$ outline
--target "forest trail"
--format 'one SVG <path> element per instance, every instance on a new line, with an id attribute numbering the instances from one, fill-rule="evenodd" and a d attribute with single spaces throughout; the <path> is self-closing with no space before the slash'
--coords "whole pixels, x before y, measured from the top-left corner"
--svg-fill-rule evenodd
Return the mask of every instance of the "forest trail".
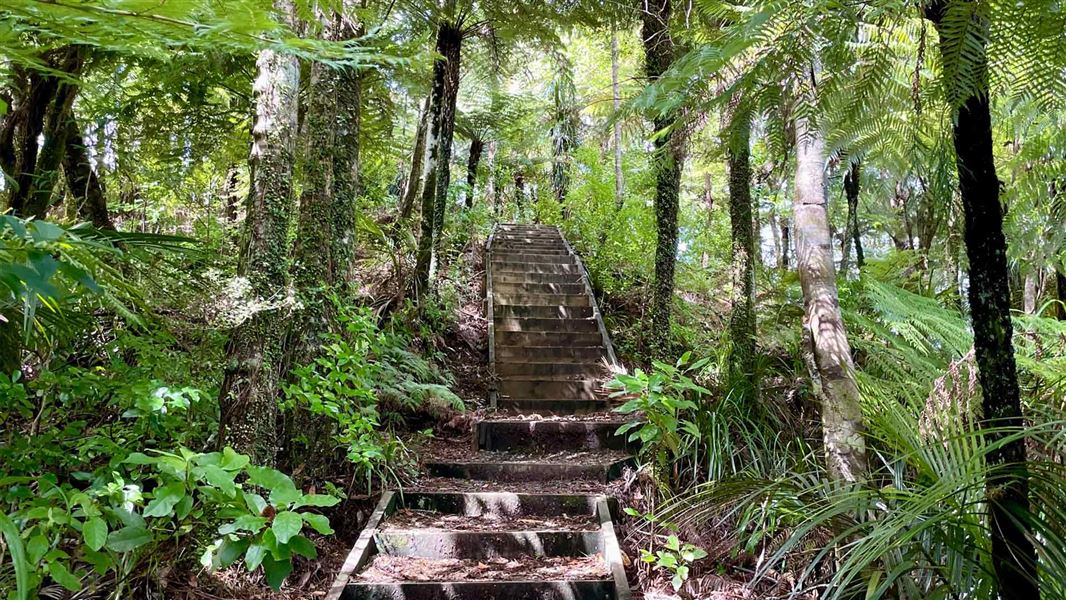
<path id="1" fill-rule="evenodd" d="M 632 463 L 631 447 L 613 432 L 623 423 L 611 413 L 598 385 L 616 360 L 580 260 L 555 226 L 500 225 L 488 241 L 486 263 L 486 311 L 489 322 L 489 360 L 499 384 L 489 399 L 496 410 L 474 424 L 473 438 L 463 444 L 437 444 L 423 461 L 425 476 L 414 487 L 384 494 L 329 594 L 328 600 L 478 600 L 504 598 L 511 600 L 628 600 L 631 596 L 612 519 L 618 506 L 608 495 L 606 484 Z"/>

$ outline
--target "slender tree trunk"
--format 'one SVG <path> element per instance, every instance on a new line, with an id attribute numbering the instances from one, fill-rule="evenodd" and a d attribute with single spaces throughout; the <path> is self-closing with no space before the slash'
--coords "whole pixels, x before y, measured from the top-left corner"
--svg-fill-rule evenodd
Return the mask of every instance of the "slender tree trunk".
<path id="1" fill-rule="evenodd" d="M 612 100 L 615 118 L 613 129 L 614 170 L 615 174 L 615 196 L 616 210 L 620 211 L 624 204 L 624 186 L 622 162 L 622 125 L 618 117 L 621 105 L 619 74 L 619 45 L 617 31 L 612 30 L 611 51 Z"/>
<path id="2" fill-rule="evenodd" d="M 486 154 L 487 170 L 486 185 L 485 192 L 486 200 L 493 209 L 494 214 L 499 215 L 500 209 L 497 194 L 497 175 L 496 164 L 497 142 L 494 140 L 488 142 Z"/>
<path id="3" fill-rule="evenodd" d="M 729 211 L 731 224 L 732 276 L 732 307 L 729 326 L 732 349 L 730 360 L 730 379 L 733 386 L 741 390 L 746 400 L 750 402 L 756 399 L 759 387 L 756 378 L 756 319 L 754 303 L 755 295 L 755 256 L 756 250 L 751 192 L 750 139 L 750 125 L 747 114 L 732 113 L 727 144 L 727 157 L 729 172 Z"/>
<path id="4" fill-rule="evenodd" d="M 80 218 L 91 223 L 98 229 L 115 230 L 114 225 L 109 214 L 103 186 L 89 161 L 82 134 L 72 113 L 67 120 L 65 138 L 66 146 L 63 162 L 63 169 L 68 188 Z"/>
<path id="5" fill-rule="evenodd" d="M 227 177 L 224 189 L 225 197 L 224 215 L 227 223 L 231 225 L 237 222 L 240 203 L 240 195 L 238 194 L 239 176 L 239 166 L 235 164 L 230 166 L 227 172 Z"/>
<path id="6" fill-rule="evenodd" d="M 435 271 L 439 246 L 439 234 L 442 230 L 450 176 L 451 147 L 454 129 L 455 107 L 459 81 L 461 44 L 462 34 L 454 25 L 443 21 L 438 25 L 436 49 L 440 56 L 434 61 L 429 134 L 427 140 L 426 174 L 421 201 L 422 214 L 420 236 L 417 249 L 414 287 L 416 299 L 429 290 L 431 277 Z"/>
<path id="7" fill-rule="evenodd" d="M 1066 321 L 1066 271 L 1058 267 L 1055 272 L 1056 288 L 1058 304 L 1056 308 L 1056 315 L 1058 320 Z"/>
<path id="8" fill-rule="evenodd" d="M 703 180 L 703 202 L 705 214 L 705 226 L 708 232 L 712 230 L 713 224 L 713 216 L 714 200 L 711 173 L 704 173 Z M 701 255 L 701 268 L 705 270 L 709 268 L 710 264 L 710 253 L 706 248 Z"/>
<path id="9" fill-rule="evenodd" d="M 986 455 L 991 474 L 986 483 L 986 497 L 989 506 L 992 543 L 992 561 L 1000 598 L 1007 600 L 1040 598 L 1037 558 L 1025 512 L 1030 508 L 1025 438 L 1003 441 L 1024 426 L 1017 371 L 1012 340 L 1006 242 L 1002 228 L 1003 212 L 999 197 L 1000 182 L 995 171 L 985 38 L 978 35 L 976 68 L 978 88 L 959 105 L 953 128 L 953 137 L 964 217 L 964 237 L 969 264 L 969 301 L 976 359 L 982 391 L 983 425 L 996 428 L 985 433 L 985 442 L 995 446 Z M 926 15 L 939 30 L 947 9 L 946 2 L 938 0 L 925 5 Z M 976 25 L 986 33 L 989 25 L 986 18 L 979 16 Z M 941 44 L 942 55 L 953 50 Z"/>
<path id="10" fill-rule="evenodd" d="M 768 216 L 768 226 L 771 232 L 773 247 L 773 255 L 775 259 L 779 263 L 782 251 L 781 238 L 781 228 L 775 207 L 772 207 Z"/>
<path id="11" fill-rule="evenodd" d="M 247 240 L 240 258 L 239 272 L 248 279 L 254 299 L 274 303 L 273 307 L 259 310 L 233 330 L 227 345 L 227 362 L 220 392 L 220 444 L 233 446 L 238 452 L 249 454 L 256 464 L 272 464 L 277 452 L 276 405 L 284 326 L 280 306 L 289 286 L 288 233 L 293 209 L 292 178 L 297 122 L 300 67 L 297 57 L 266 49 L 259 53 L 257 64 L 258 73 L 253 88 L 256 104 L 256 113 L 250 162 L 251 176 L 250 195 L 245 223 Z M 276 0 L 275 7 L 293 25 L 293 6 L 286 0 Z"/>
<path id="12" fill-rule="evenodd" d="M 659 353 L 665 352 L 670 339 L 670 322 L 678 241 L 678 209 L 681 172 L 684 159 L 682 135 L 674 129 L 675 116 L 655 113 L 653 119 L 656 136 L 654 141 L 655 151 L 652 160 L 652 168 L 656 175 L 655 213 L 656 217 L 657 241 L 655 259 L 655 276 L 651 311 L 653 336 L 660 341 Z M 645 72 L 650 82 L 654 82 L 669 68 L 675 57 L 675 50 L 669 29 L 671 10 L 671 0 L 639 0 L 642 22 L 642 37 L 645 50 Z"/>
<path id="13" fill-rule="evenodd" d="M 1029 272 L 1023 278 L 1023 311 L 1027 314 L 1035 314 L 1038 300 L 1038 283 L 1037 279 L 1038 273 L 1034 272 Z"/>
<path id="14" fill-rule="evenodd" d="M 789 260 L 790 249 L 792 244 L 791 237 L 791 229 L 788 223 L 787 219 L 782 219 L 780 227 L 782 244 L 780 263 L 780 268 L 787 271 L 790 267 Z"/>
<path id="15" fill-rule="evenodd" d="M 476 186 L 479 166 L 483 153 L 485 144 L 483 140 L 476 138 L 471 140 L 471 144 L 468 158 L 467 169 L 467 179 L 468 193 L 466 205 L 467 208 L 472 207 L 474 202 L 474 194 Z"/>
<path id="16" fill-rule="evenodd" d="M 856 264 L 860 271 L 864 264 L 864 257 L 861 245 L 858 221 L 858 205 L 861 167 L 859 161 L 850 163 L 844 178 L 844 187 L 847 200 L 847 212 L 845 228 L 842 244 L 841 272 L 846 275 L 849 265 L 851 247 L 854 242 L 856 253 Z"/>
<path id="17" fill-rule="evenodd" d="M 524 215 L 526 190 L 525 189 L 525 178 L 523 173 L 519 171 L 514 174 L 515 199 L 516 207 L 516 221 L 520 221 Z"/>
<path id="18" fill-rule="evenodd" d="M 864 478 L 867 466 L 860 396 L 849 344 L 839 304 L 828 219 L 824 141 L 820 131 L 808 129 L 806 119 L 798 118 L 796 124 L 796 152 L 797 158 L 796 187 L 793 203 L 798 271 L 805 305 L 804 325 L 821 389 L 821 414 L 827 465 L 831 476 L 839 480 L 854 482 Z"/>
<path id="19" fill-rule="evenodd" d="M 553 155 L 551 182 L 554 197 L 561 207 L 564 219 L 569 218 L 570 209 L 566 202 L 570 181 L 569 169 L 572 151 L 575 146 L 578 127 L 577 116 L 574 105 L 576 93 L 571 65 L 565 56 L 557 54 L 554 60 L 555 74 L 553 82 L 554 124 L 552 129 Z"/>
<path id="20" fill-rule="evenodd" d="M 416 201 L 420 196 L 423 189 L 425 175 L 426 144 L 428 132 L 428 128 L 432 110 L 431 103 L 431 96 L 426 96 L 416 132 L 411 162 L 411 167 L 401 205 L 397 222 L 401 223 L 407 220 L 412 212 Z"/>

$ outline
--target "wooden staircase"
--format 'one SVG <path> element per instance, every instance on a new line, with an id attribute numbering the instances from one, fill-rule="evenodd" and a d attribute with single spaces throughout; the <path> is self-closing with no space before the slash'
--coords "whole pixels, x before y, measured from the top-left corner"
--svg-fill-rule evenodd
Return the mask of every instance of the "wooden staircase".
<path id="1" fill-rule="evenodd" d="M 617 362 L 581 262 L 555 227 L 501 224 L 488 241 L 486 311 L 489 322 L 489 358 L 496 381 L 489 398 L 496 414 L 476 423 L 468 452 L 423 457 L 424 478 L 410 490 L 385 492 L 339 575 L 326 600 L 630 600 L 631 596 L 614 527 L 617 505 L 608 495 L 606 485 L 632 463 L 631 447 L 614 433 L 623 422 L 611 416 L 598 383 Z"/>

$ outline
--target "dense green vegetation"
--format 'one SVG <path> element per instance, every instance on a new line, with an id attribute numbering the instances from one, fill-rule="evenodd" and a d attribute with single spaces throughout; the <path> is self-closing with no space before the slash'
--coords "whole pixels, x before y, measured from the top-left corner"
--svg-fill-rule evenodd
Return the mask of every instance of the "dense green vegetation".
<path id="1" fill-rule="evenodd" d="M 319 555 L 340 517 L 354 528 L 360 499 L 411 480 L 422 441 L 456 413 L 483 403 L 457 375 L 484 350 L 468 337 L 480 318 L 480 249 L 496 222 L 556 223 L 583 259 L 626 372 L 611 382 L 621 412 L 642 418 L 625 433 L 643 441 L 639 482 L 648 493 L 627 500 L 641 586 L 662 580 L 689 598 L 701 578 L 725 577 L 766 596 L 808 593 L 829 598 L 1066 598 L 1066 105 L 1066 6 L 1059 0 L 892 0 L 874 3 L 754 0 L 527 1 L 7 0 L 0 11 L 0 371 L 0 596 L 22 599 L 85 590 L 116 598 L 165 597 L 171 588 L 221 571 L 275 589 Z"/>

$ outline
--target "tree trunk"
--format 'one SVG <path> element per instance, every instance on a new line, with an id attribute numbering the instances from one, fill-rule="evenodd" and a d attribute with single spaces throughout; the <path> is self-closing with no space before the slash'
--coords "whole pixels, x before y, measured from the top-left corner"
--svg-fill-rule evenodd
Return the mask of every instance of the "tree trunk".
<path id="1" fill-rule="evenodd" d="M 849 265 L 850 250 L 853 243 L 856 254 L 856 264 L 860 271 L 864 264 L 864 257 L 858 223 L 858 205 L 860 185 L 861 164 L 858 160 L 849 164 L 849 168 L 844 178 L 844 187 L 847 200 L 847 213 L 844 236 L 842 242 L 842 249 L 841 272 L 846 275 Z"/>
<path id="2" fill-rule="evenodd" d="M 1038 273 L 1034 272 L 1029 272 L 1023 278 L 1023 311 L 1027 314 L 1035 314 L 1037 306 L 1038 296 L 1038 283 L 1037 279 Z"/>
<path id="3" fill-rule="evenodd" d="M 657 241 L 655 259 L 655 274 L 651 312 L 652 318 L 652 334 L 659 342 L 659 353 L 665 352 L 670 341 L 670 322 L 678 241 L 678 208 L 681 172 L 684 159 L 682 135 L 674 129 L 675 115 L 655 113 L 653 119 L 656 136 L 654 142 L 655 150 L 652 160 L 652 167 L 656 177 L 655 211 L 656 217 Z M 675 50 L 668 26 L 671 13 L 671 0 L 639 0 L 642 22 L 642 37 L 645 50 L 645 72 L 650 83 L 656 81 L 670 66 L 674 59 Z"/>
<path id="4" fill-rule="evenodd" d="M 269 308 L 259 310 L 233 330 L 227 345 L 227 362 L 219 400 L 221 417 L 219 443 L 250 455 L 255 464 L 272 464 L 277 453 L 276 408 L 283 325 L 281 304 L 289 285 L 288 233 L 293 209 L 292 179 L 297 122 L 300 67 L 296 57 L 267 49 L 259 53 L 253 90 L 256 103 L 256 115 L 250 159 L 250 195 L 245 223 L 247 240 L 240 257 L 239 273 L 248 279 L 252 298 L 274 304 Z M 293 6 L 286 0 L 276 0 L 275 7 L 293 25 Z"/>
<path id="5" fill-rule="evenodd" d="M 798 271 L 804 300 L 805 312 L 804 322 L 822 389 L 821 417 L 828 471 L 833 478 L 849 482 L 864 479 L 867 467 L 860 398 L 850 348 L 839 304 L 828 221 L 824 141 L 820 131 L 808 129 L 806 119 L 798 118 L 796 122 L 796 153 L 797 157 L 796 188 L 793 203 Z"/>
<path id="6" fill-rule="evenodd" d="M 525 179 L 524 174 L 520 171 L 515 172 L 513 177 L 515 190 L 516 214 L 516 221 L 520 221 L 524 217 L 525 199 L 526 192 L 525 187 Z"/>
<path id="7" fill-rule="evenodd" d="M 576 93 L 571 66 L 565 56 L 556 55 L 554 61 L 555 73 L 553 83 L 554 123 L 552 130 L 553 154 L 551 177 L 551 183 L 555 199 L 562 208 L 563 219 L 569 218 L 570 210 L 566 203 L 566 198 L 570 182 L 569 165 L 572 152 L 575 146 L 578 127 L 577 118 L 574 105 Z"/>
<path id="8" fill-rule="evenodd" d="M 240 201 L 240 197 L 238 193 L 239 177 L 239 167 L 235 164 L 230 166 L 227 172 L 227 181 L 225 187 L 225 200 L 224 215 L 227 223 L 231 225 L 237 223 Z"/>
<path id="9" fill-rule="evenodd" d="M 113 230 L 115 229 L 108 210 L 106 196 L 102 185 L 88 158 L 82 134 L 72 113 L 67 120 L 65 137 L 66 147 L 63 162 L 63 169 L 68 188 L 80 218 L 91 223 L 98 229 Z"/>
<path id="10" fill-rule="evenodd" d="M 18 104 L 4 120 L 4 130 L 0 135 L 0 157 L 5 169 L 15 181 L 10 187 L 8 204 L 14 214 L 26 217 L 43 218 L 48 211 L 66 147 L 67 123 L 78 88 L 75 84 L 54 75 L 34 71 L 21 76 L 27 82 L 25 94 L 20 96 Z M 83 69 L 86 52 L 81 46 L 66 46 L 46 53 L 42 60 L 50 69 L 76 78 Z M 43 145 L 38 142 L 42 135 L 44 139 Z"/>
<path id="11" fill-rule="evenodd" d="M 750 140 L 750 125 L 747 115 L 734 113 L 729 117 L 733 120 L 728 129 L 727 156 L 729 175 L 729 210 L 731 226 L 731 238 L 732 260 L 731 268 L 732 290 L 732 307 L 729 326 L 732 349 L 730 360 L 730 382 L 735 389 L 740 389 L 746 401 L 755 401 L 759 387 L 756 378 L 756 317 L 754 308 L 755 288 L 755 256 L 756 250 L 751 191 Z"/>
<path id="12" fill-rule="evenodd" d="M 705 225 L 709 233 L 713 229 L 713 216 L 714 200 L 711 173 L 704 173 L 703 180 L 703 202 L 705 214 Z M 705 270 L 709 268 L 710 264 L 710 251 L 705 248 L 701 255 L 701 269 Z"/>
<path id="13" fill-rule="evenodd" d="M 1058 304 L 1056 308 L 1056 313 L 1057 319 L 1066 321 L 1066 271 L 1060 268 L 1055 270 L 1056 289 Z"/>
<path id="14" fill-rule="evenodd" d="M 978 88 L 961 102 L 953 126 L 953 137 L 964 217 L 964 237 L 969 265 L 969 301 L 976 359 L 982 391 L 983 426 L 996 428 L 984 434 L 985 442 L 993 446 L 986 459 L 991 470 L 986 486 L 992 542 L 992 561 L 999 597 L 1006 600 L 1040 598 L 1037 558 L 1025 513 L 1030 509 L 1025 439 L 1003 440 L 1024 427 L 1017 371 L 1012 341 L 1006 241 L 1002 228 L 1003 212 L 999 197 L 1000 182 L 995 171 L 987 66 L 983 37 L 978 35 L 976 69 Z M 947 7 L 942 0 L 925 5 L 926 15 L 939 30 Z M 943 45 L 944 35 L 941 31 L 941 53 L 947 55 L 952 49 Z M 988 21 L 982 19 L 976 24 L 987 33 Z"/>
<path id="15" fill-rule="evenodd" d="M 471 144 L 468 158 L 467 169 L 467 179 L 468 193 L 466 207 L 468 208 L 473 206 L 475 189 L 478 175 L 478 169 L 484 149 L 484 141 L 480 139 L 476 138 L 471 140 Z"/>
<path id="16" fill-rule="evenodd" d="M 622 162 L 622 124 L 618 117 L 620 112 L 621 104 L 619 74 L 619 46 L 617 32 L 612 29 L 611 46 L 612 100 L 615 119 L 613 127 L 613 138 L 615 185 L 615 196 L 616 210 L 620 211 L 624 204 L 624 186 Z"/>
<path id="17" fill-rule="evenodd" d="M 452 24 L 443 21 L 438 25 L 436 48 L 439 57 L 434 61 L 429 134 L 427 140 L 426 175 L 422 192 L 422 209 L 421 228 L 417 251 L 414 287 L 416 298 L 420 298 L 429 289 L 431 277 L 435 271 L 449 184 L 451 151 L 460 69 L 460 60 L 462 33 Z"/>
<path id="18" fill-rule="evenodd" d="M 498 215 L 500 211 L 500 203 L 498 202 L 497 187 L 496 155 L 497 151 L 497 142 L 494 140 L 489 142 L 488 141 L 486 155 L 487 169 L 487 173 L 485 190 L 486 202 L 492 207 L 494 214 Z"/>
<path id="19" fill-rule="evenodd" d="M 782 244 L 781 249 L 780 268 L 783 270 L 787 270 L 790 268 L 789 261 L 790 248 L 792 243 L 790 234 L 791 230 L 787 220 L 782 218 L 780 227 Z"/>
<path id="20" fill-rule="evenodd" d="M 407 220 L 413 210 L 416 199 L 420 197 L 426 176 L 425 167 L 427 133 L 432 109 L 431 104 L 431 97 L 427 96 L 425 100 L 415 135 L 414 147 L 413 147 L 410 172 L 400 209 L 397 223 L 401 223 Z"/>

